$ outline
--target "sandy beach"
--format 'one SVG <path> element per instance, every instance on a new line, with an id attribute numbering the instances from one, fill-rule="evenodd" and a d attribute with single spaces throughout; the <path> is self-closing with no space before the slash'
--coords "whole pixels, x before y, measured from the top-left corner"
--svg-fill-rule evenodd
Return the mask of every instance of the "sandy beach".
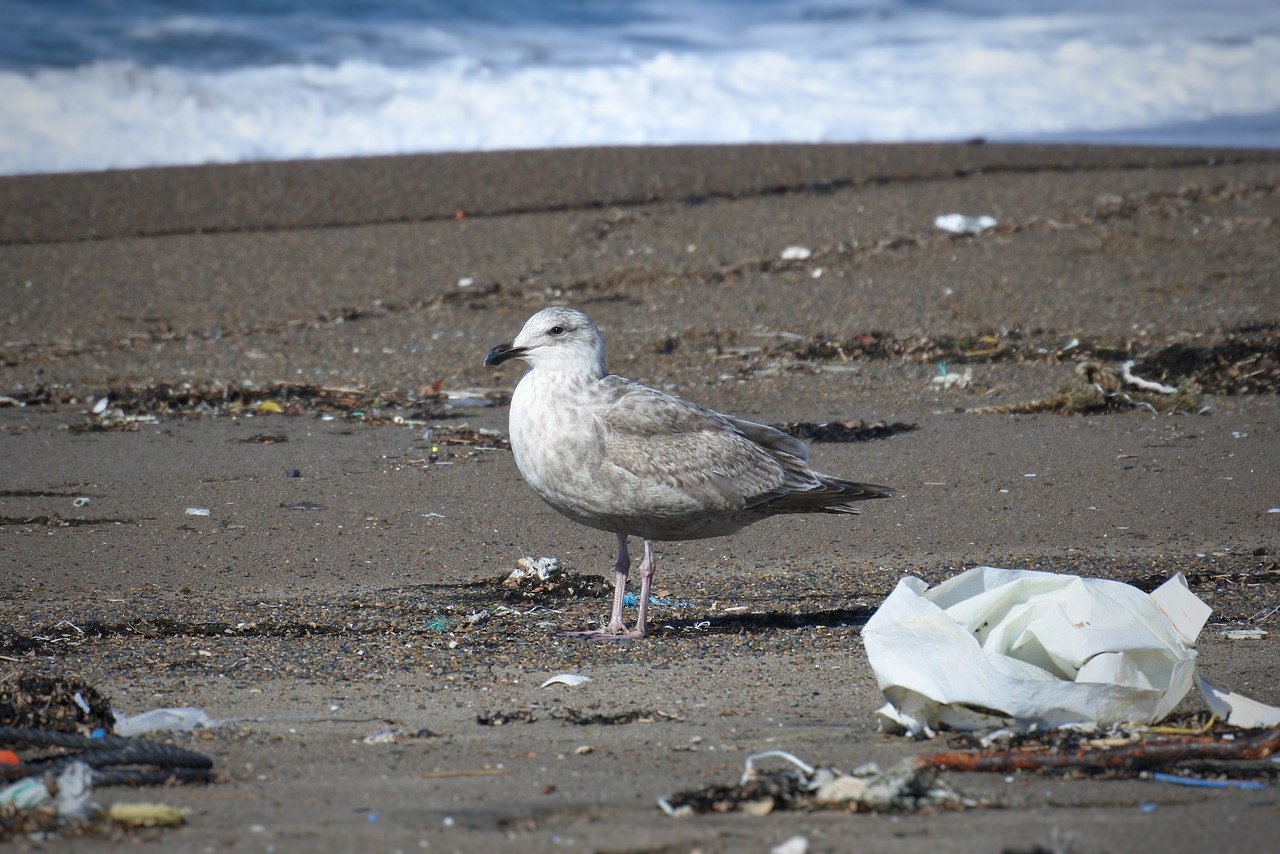
<path id="1" fill-rule="evenodd" d="M 845 769 L 946 748 L 878 732 L 874 712 L 883 702 L 867 663 L 859 628 L 904 575 L 936 583 L 974 565 L 1022 567 L 1118 579 L 1149 590 L 1179 571 L 1214 612 L 1198 646 L 1201 671 L 1219 684 L 1276 705 L 1280 615 L 1280 151 L 981 145 L 622 148 L 399 157 L 0 178 L 0 673 L 74 677 L 96 687 L 124 715 L 162 706 L 198 706 L 224 725 L 174 739 L 213 758 L 219 781 L 207 786 L 98 789 L 97 801 L 156 801 L 192 808 L 186 826 L 56 843 L 14 839 L 15 850 L 88 849 L 146 839 L 171 850 L 762 852 L 800 834 L 811 852 L 1265 850 L 1280 829 L 1276 790 L 1193 789 L 1146 780 L 947 774 L 953 786 L 1000 806 L 897 816 L 830 811 L 666 817 L 657 798 L 738 780 L 746 756 L 772 748 Z M 611 370 L 763 424 L 885 426 L 867 441 L 811 441 L 813 463 L 826 472 L 901 490 L 857 517 L 774 518 L 731 538 L 661 545 L 652 638 L 615 645 L 560 635 L 607 617 L 614 537 L 563 520 L 527 490 L 505 445 L 507 403 L 521 367 L 484 368 L 483 356 L 549 303 L 579 307 L 603 330 Z M 1114 375 L 1127 360 L 1141 379 L 1191 390 L 1184 407 L 1125 404 L 1072 410 L 1061 393 L 1089 362 Z M 569 580 L 541 587 L 503 584 L 521 557 L 556 556 Z M 944 233 L 935 216 L 991 215 L 998 226 L 977 236 Z M 584 685 L 539 687 L 560 672 L 591 676 Z M 1223 629 L 1263 628 L 1262 639 L 1230 640 Z M 406 736 L 390 743 L 363 743 L 384 728 Z M 1178 714 L 1204 710 L 1193 692 Z"/>

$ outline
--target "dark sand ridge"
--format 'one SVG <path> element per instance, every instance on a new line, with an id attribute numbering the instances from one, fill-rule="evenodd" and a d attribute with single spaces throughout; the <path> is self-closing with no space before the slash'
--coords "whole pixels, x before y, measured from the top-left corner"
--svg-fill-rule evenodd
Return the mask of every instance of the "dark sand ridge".
<path id="1" fill-rule="evenodd" d="M 760 850 L 800 832 L 819 850 L 1024 850 L 1071 841 L 1073 851 L 1263 846 L 1280 825 L 1273 794 L 1179 790 L 1147 782 L 959 779 L 961 787 L 1002 793 L 1016 809 L 901 818 L 834 814 L 665 819 L 655 797 L 737 777 L 744 754 L 774 746 L 845 767 L 936 748 L 876 735 L 872 712 L 879 703 L 855 626 L 908 571 L 936 581 L 970 564 L 1028 565 L 1146 582 L 1183 569 L 1223 624 L 1274 627 L 1276 546 L 1280 446 L 1276 394 L 1207 394 L 1205 415 L 973 415 L 955 409 L 1041 398 L 1071 379 L 1075 353 L 1105 345 L 1106 364 L 1178 343 L 1204 348 L 1245 337 L 1273 354 L 1280 313 L 1280 155 L 1271 152 L 966 145 L 580 150 L 173 169 L 0 179 L 0 392 L 21 399 L 44 387 L 53 404 L 0 408 L 0 625 L 7 627 L 4 665 L 88 677 L 129 713 L 160 704 L 204 706 L 215 716 L 329 712 L 437 730 L 444 737 L 392 747 L 352 744 L 381 723 L 255 723 L 194 745 L 215 756 L 229 783 L 143 794 L 196 808 L 190 827 L 163 835 L 166 847 L 403 848 L 562 850 Z M 375 390 L 434 424 L 504 429 L 506 409 L 410 405 L 424 386 L 511 388 L 517 370 L 485 371 L 482 354 L 550 300 L 583 307 L 605 331 L 612 369 L 757 421 L 912 421 L 917 430 L 870 444 L 814 446 L 821 469 L 903 489 L 856 520 L 774 520 L 731 539 L 664 546 L 659 590 L 693 605 L 657 613 L 671 628 L 642 645 L 602 647 L 553 634 L 601 616 L 608 599 L 569 597 L 532 616 L 497 612 L 501 591 L 464 585 L 504 575 L 522 554 L 555 554 L 574 572 L 606 574 L 612 541 L 558 518 L 528 493 L 504 450 L 430 463 L 422 428 L 278 415 L 163 420 L 134 432 L 78 433 L 90 394 L 133 395 L 171 382 L 206 389 L 293 382 Z M 1200 656 L 1212 678 L 1275 704 L 1275 640 L 1227 642 L 1210 626 Z M 970 382 L 944 388 L 927 345 L 949 337 L 1021 356 L 972 360 Z M 587 712 L 668 711 L 680 721 L 577 728 L 552 719 L 561 704 Z M 978 239 L 951 239 L 931 227 L 936 214 L 993 214 L 1002 226 Z M 889 358 L 838 352 L 873 332 L 920 346 Z M 476 712 L 536 705 L 538 722 L 479 727 Z M 596 677 L 573 691 L 535 686 L 563 669 Z M 500 765 L 504 776 L 433 779 L 423 774 Z M 814 250 L 806 262 L 778 259 L 790 244 Z M 471 628 L 463 614 L 488 608 L 495 616 Z M 103 790 L 102 800 L 137 800 L 135 791 Z M 237 441 L 265 433 L 288 436 L 276 444 Z M 81 638 L 59 621 L 103 629 Z M 296 500 L 323 504 L 321 511 L 286 510 Z"/>

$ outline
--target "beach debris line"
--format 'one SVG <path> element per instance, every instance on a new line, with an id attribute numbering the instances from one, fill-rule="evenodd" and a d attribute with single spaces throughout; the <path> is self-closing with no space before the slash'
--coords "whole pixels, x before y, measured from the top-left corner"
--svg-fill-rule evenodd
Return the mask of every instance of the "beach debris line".
<path id="1" fill-rule="evenodd" d="M 1146 381 L 1137 381 L 1129 371 L 1134 361 L 1128 361 L 1119 373 L 1094 362 L 1081 363 L 1070 381 L 1057 393 L 1031 401 L 966 409 L 971 414 L 1022 414 L 1040 412 L 1055 412 L 1063 414 L 1088 414 L 1137 408 L 1144 408 L 1157 413 L 1194 413 L 1200 410 L 1201 398 L 1198 387 L 1190 380 L 1183 380 L 1176 388 Z M 1126 390 L 1126 384 L 1135 386 Z"/>
<path id="2" fill-rule="evenodd" d="M 700 330 L 665 336 L 651 345 L 655 353 L 668 354 L 682 349 L 709 352 L 722 359 L 738 359 L 742 376 L 782 368 L 841 366 L 848 362 L 886 360 L 952 366 L 998 363 L 1131 363 L 1130 373 L 1145 380 L 1174 388 L 1189 382 L 1207 394 L 1263 394 L 1280 392 L 1280 321 L 1247 325 L 1189 338 L 1180 334 L 1174 342 L 1159 346 L 1147 339 L 1089 340 L 1077 338 L 1048 341 L 1049 333 L 1039 329 L 1000 328 L 963 336 L 897 336 L 885 330 L 870 330 L 852 334 L 819 333 L 802 335 L 785 331 L 753 332 L 725 329 Z"/>
<path id="3" fill-rule="evenodd" d="M 504 405 L 510 400 L 507 390 L 485 387 L 448 389 L 439 381 L 417 389 L 403 391 L 337 387 L 282 382 L 263 384 L 250 381 L 167 384 L 114 388 L 99 397 L 78 398 L 67 389 L 34 388 L 13 398 L 22 405 L 91 403 L 84 422 L 68 427 L 74 432 L 137 430 L 140 425 L 158 423 L 161 418 L 189 418 L 210 416 L 257 417 L 316 415 L 347 418 L 369 424 L 426 422 L 422 420 L 460 408 L 480 408 Z M 422 407 L 439 407 L 433 414 Z"/>
<path id="4" fill-rule="evenodd" d="M 1231 728 L 1218 727 L 1216 732 L 1166 733 L 1151 729 L 1132 731 L 1118 729 L 1096 734 L 1064 729 L 1026 735 L 1005 732 L 1005 736 L 1016 743 L 1004 749 L 950 751 L 918 756 L 908 760 L 917 767 L 968 772 L 1008 773 L 1018 771 L 1102 773 L 1113 778 L 1151 776 L 1154 768 L 1170 769 L 1160 773 L 1189 785 L 1200 783 L 1211 785 L 1213 781 L 1197 774 L 1204 772 L 1222 780 L 1241 776 L 1273 780 L 1280 775 L 1280 766 L 1266 761 L 1280 750 L 1280 726 L 1246 732 Z"/>
<path id="5" fill-rule="evenodd" d="M 758 816 L 781 810 L 833 809 L 854 812 L 912 812 L 966 809 L 980 806 L 981 802 L 966 796 L 944 779 L 936 768 L 918 767 L 909 760 L 884 770 L 871 762 L 847 773 L 833 767 L 814 766 L 785 751 L 771 750 L 747 757 L 743 774 L 736 784 L 709 786 L 659 798 L 658 807 L 671 817 L 688 817 L 700 814 L 738 812 Z M 762 765 L 767 759 L 784 762 L 783 768 L 767 771 Z"/>

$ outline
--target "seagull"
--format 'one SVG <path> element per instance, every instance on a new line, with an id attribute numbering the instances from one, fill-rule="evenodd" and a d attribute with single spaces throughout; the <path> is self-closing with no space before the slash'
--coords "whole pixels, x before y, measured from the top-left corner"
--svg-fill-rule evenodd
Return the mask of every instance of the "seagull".
<path id="1" fill-rule="evenodd" d="M 650 592 L 656 568 L 653 542 L 691 540 L 729 535 L 770 516 L 797 513 L 858 514 L 855 501 L 892 496 L 894 488 L 849 481 L 824 474 L 808 467 L 808 449 L 801 440 L 767 426 L 736 418 L 606 371 L 604 340 L 594 323 L 582 312 L 566 307 L 548 307 L 532 315 L 513 341 L 493 347 L 484 358 L 487 367 L 518 359 L 530 366 L 513 392 L 509 417 L 510 443 L 518 469 L 532 490 L 556 511 L 581 524 L 616 534 L 618 546 L 612 612 L 607 628 L 575 633 L 605 639 L 630 640 L 646 637 Z M 630 536 L 643 539 L 637 625 L 628 632 L 622 614 L 631 561 L 627 543 Z"/>

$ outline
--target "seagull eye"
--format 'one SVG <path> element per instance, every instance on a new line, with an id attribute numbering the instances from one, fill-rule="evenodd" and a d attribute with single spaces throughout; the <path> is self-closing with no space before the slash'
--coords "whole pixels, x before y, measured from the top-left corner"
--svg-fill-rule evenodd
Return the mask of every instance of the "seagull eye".
<path id="1" fill-rule="evenodd" d="M 563 326 L 557 325 L 549 328 L 549 333 L 554 336 L 559 336 L 564 334 L 565 330 Z"/>

